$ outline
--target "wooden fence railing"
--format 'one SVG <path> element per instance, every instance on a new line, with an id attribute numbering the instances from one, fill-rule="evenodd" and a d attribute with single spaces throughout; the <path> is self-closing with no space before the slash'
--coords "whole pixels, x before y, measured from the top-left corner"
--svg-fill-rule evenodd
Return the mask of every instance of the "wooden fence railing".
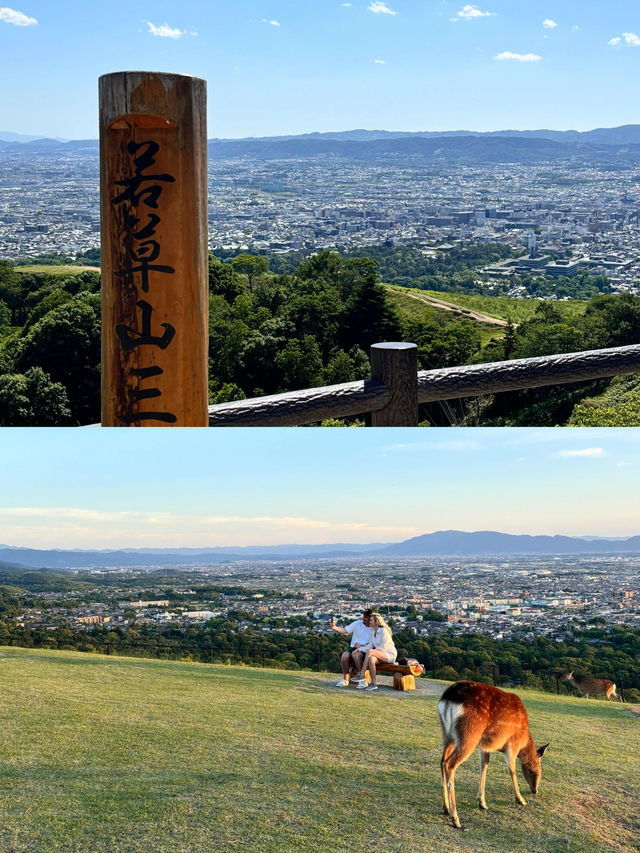
<path id="1" fill-rule="evenodd" d="M 417 346 L 410 343 L 379 343 L 371 347 L 372 376 L 368 379 L 336 385 L 285 393 L 229 403 L 217 404 L 209 407 L 209 426 L 296 426 L 319 422 L 328 418 L 342 418 L 371 412 L 373 426 L 416 426 L 418 422 L 418 404 L 605 378 L 627 373 L 640 372 L 640 345 L 594 350 L 558 355 L 463 366 L 427 371 L 417 371 Z"/>

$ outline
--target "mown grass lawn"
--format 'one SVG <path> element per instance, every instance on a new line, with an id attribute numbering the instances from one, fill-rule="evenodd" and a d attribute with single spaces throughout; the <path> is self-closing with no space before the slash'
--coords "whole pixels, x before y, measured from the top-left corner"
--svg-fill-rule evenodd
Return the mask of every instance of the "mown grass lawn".
<path id="1" fill-rule="evenodd" d="M 487 782 L 487 814 L 475 808 L 479 761 L 473 756 L 457 773 L 457 796 L 464 833 L 449 827 L 441 811 L 440 738 L 436 707 L 440 687 L 421 680 L 415 693 L 397 693 L 388 686 L 374 694 L 334 688 L 334 675 L 105 657 L 85 653 L 0 649 L 2 756 L 0 760 L 0 850 L 4 853 L 75 851 L 86 853 L 176 853 L 236 850 L 269 851 L 348 851 L 373 845 L 386 851 L 637 851 L 640 795 L 640 720 L 625 705 L 523 692 L 537 743 L 550 740 L 539 797 L 529 796 L 527 808 L 516 807 L 502 756 L 492 759 Z"/>
<path id="2" fill-rule="evenodd" d="M 62 265 L 50 264 L 31 264 L 27 265 L 21 265 L 14 268 L 17 273 L 44 273 L 52 275 L 76 275 L 81 272 L 86 271 L 92 271 L 100 273 L 100 267 L 75 264 Z"/>

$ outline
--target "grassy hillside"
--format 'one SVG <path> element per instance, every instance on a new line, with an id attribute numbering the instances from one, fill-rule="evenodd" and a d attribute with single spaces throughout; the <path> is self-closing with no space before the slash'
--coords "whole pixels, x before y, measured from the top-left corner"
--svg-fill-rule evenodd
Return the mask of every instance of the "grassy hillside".
<path id="1" fill-rule="evenodd" d="M 506 320 L 510 318 L 513 323 L 519 323 L 531 318 L 534 314 L 538 305 L 544 300 L 534 299 L 519 299 L 499 296 L 495 297 L 460 293 L 449 293 L 401 287 L 386 285 L 388 292 L 394 296 L 403 292 L 429 299 L 446 302 L 461 308 L 485 314 L 500 320 Z M 586 304 L 584 301 L 573 300 L 567 301 L 554 301 L 552 306 L 568 317 L 573 318 L 583 315 Z M 414 299 L 410 302 L 406 297 L 398 303 L 407 310 L 420 306 Z"/>
<path id="2" fill-rule="evenodd" d="M 421 680 L 417 693 L 397 693 L 388 686 L 374 694 L 335 689 L 333 675 L 104 657 L 84 653 L 0 649 L 2 757 L 0 764 L 0 851 L 51 853 L 58 851 L 190 853 L 241 849 L 255 851 L 345 851 L 373 843 L 384 851 L 630 851 L 636 849 L 640 790 L 640 719 L 629 708 L 601 701 L 523 693 L 537 742 L 551 741 L 538 798 L 529 795 L 527 808 L 516 807 L 502 756 L 493 757 L 487 778 L 487 814 L 475 808 L 479 763 L 474 756 L 458 771 L 456 788 L 464 833 L 449 827 L 441 811 L 440 736 L 435 703 L 443 685 Z"/>
<path id="3" fill-rule="evenodd" d="M 485 313 L 500 319 L 506 320 L 510 318 L 512 322 L 519 323 L 531 318 L 542 301 L 547 300 L 533 299 L 523 299 L 495 296 L 485 296 L 474 294 L 448 293 L 441 293 L 434 291 L 423 291 L 426 295 L 436 299 L 442 299 L 468 309 Z M 574 318 L 583 315 L 587 302 L 578 300 L 569 300 L 567 301 L 553 301 L 553 306 L 562 314 L 570 318 Z"/>
<path id="4" fill-rule="evenodd" d="M 384 285 L 389 300 L 401 316 L 412 318 L 425 312 L 430 312 L 446 322 L 463 319 L 467 319 L 476 323 L 480 337 L 481 346 L 485 346 L 491 339 L 503 337 L 505 329 L 504 325 L 493 322 L 483 322 L 468 314 L 465 307 L 457 305 L 451 297 L 455 295 L 446 293 L 440 295 L 437 301 L 433 300 L 430 292 L 390 285 Z M 490 318 L 501 319 L 494 315 L 487 313 Z M 443 306 L 450 305 L 449 309 Z"/>

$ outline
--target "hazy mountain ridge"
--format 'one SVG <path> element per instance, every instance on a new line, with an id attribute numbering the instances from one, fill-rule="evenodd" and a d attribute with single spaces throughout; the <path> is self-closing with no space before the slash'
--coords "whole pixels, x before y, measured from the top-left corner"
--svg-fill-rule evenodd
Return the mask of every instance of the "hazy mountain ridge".
<path id="1" fill-rule="evenodd" d="M 544 130 L 519 131 L 513 130 L 483 132 L 467 131 L 438 131 L 408 132 L 355 130 L 340 132 L 314 133 L 290 136 L 238 139 L 209 139 L 208 154 L 213 158 L 251 157 L 257 159 L 286 159 L 323 156 L 360 160 L 373 160 L 391 155 L 425 159 L 431 161 L 492 163 L 497 162 L 513 162 L 532 163 L 542 161 L 564 160 L 574 157 L 587 161 L 640 161 L 640 125 L 627 125 L 616 128 L 600 128 L 585 132 Z M 13 134 L 0 134 L 0 152 L 26 157 L 59 154 L 98 153 L 98 139 L 64 141 L 48 138 L 13 141 L 5 139 Z"/>
<path id="2" fill-rule="evenodd" d="M 431 534 L 426 534 L 383 548 L 379 553 L 386 556 L 468 556 L 521 554 L 542 555 L 626 553 L 631 554 L 640 554 L 640 535 L 625 539 L 589 538 L 571 537 L 559 535 L 517 535 L 500 533 L 492 531 L 465 532 L 459 531 L 439 531 Z"/>
<path id="3" fill-rule="evenodd" d="M 311 559 L 378 558 L 436 556 L 478 556 L 590 554 L 640 554 L 640 535 L 624 539 L 585 538 L 556 535 L 518 535 L 487 531 L 466 532 L 452 530 L 434 532 L 389 545 L 372 544 L 354 545 L 329 544 L 325 545 L 290 545 L 180 549 L 62 550 L 43 550 L 4 546 L 0 546 L 0 559 L 15 566 L 35 568 L 123 567 L 197 565 L 208 565 L 215 562 Z"/>
<path id="4" fill-rule="evenodd" d="M 0 561 L 6 561 L 21 567 L 39 568 L 122 567 L 167 566 L 188 565 L 192 566 L 241 560 L 270 560 L 313 559 L 322 557 L 341 558 L 360 556 L 371 551 L 371 545 L 355 546 L 342 546 L 337 545 L 321 546 L 302 545 L 298 546 L 277 546 L 199 549 L 187 549 L 177 552 L 172 549 L 158 549 L 151 552 L 130 549 L 114 550 L 47 550 L 0 547 Z"/>

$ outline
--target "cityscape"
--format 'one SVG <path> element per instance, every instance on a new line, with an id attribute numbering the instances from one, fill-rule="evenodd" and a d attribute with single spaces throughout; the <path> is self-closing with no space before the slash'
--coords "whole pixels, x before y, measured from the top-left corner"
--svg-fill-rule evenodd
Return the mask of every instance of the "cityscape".
<path id="1" fill-rule="evenodd" d="M 25 608 L 14 620 L 19 627 L 55 629 L 66 624 L 85 631 L 96 625 L 125 628 L 145 626 L 187 628 L 235 613 L 239 632 L 252 627 L 262 633 L 329 633 L 328 622 L 333 615 L 340 624 L 349 624 L 366 607 L 374 607 L 390 618 L 395 630 L 408 628 L 421 637 L 446 632 L 457 634 L 480 633 L 497 640 L 536 635 L 567 638 L 573 627 L 597 624 L 610 627 L 620 624 L 640 628 L 640 557 L 615 555 L 579 556 L 548 556 L 393 559 L 354 558 L 275 561 L 234 561 L 209 567 L 180 566 L 170 571 L 162 567 L 73 569 L 71 577 L 80 576 L 77 589 L 39 594 L 48 604 Z"/>
<path id="2" fill-rule="evenodd" d="M 640 173 L 629 165 L 568 160 L 528 163 L 438 164 L 392 155 L 383 160 L 363 161 L 327 155 L 267 159 L 245 156 L 230 158 L 209 157 L 208 228 L 210 249 L 224 253 L 249 252 L 275 255 L 294 251 L 308 255 L 328 247 L 366 253 L 367 247 L 381 244 L 418 246 L 426 256 L 466 242 L 500 243 L 512 248 L 517 256 L 478 271 L 486 283 L 510 281 L 509 296 L 526 296 L 517 274 L 575 277 L 581 270 L 608 278 L 613 290 L 638 293 L 640 286 Z M 69 148 L 56 144 L 32 154 L 24 144 L 0 146 L 0 259 L 22 260 L 52 253 L 77 256 L 100 245 L 99 191 L 97 145 L 91 141 Z"/>

